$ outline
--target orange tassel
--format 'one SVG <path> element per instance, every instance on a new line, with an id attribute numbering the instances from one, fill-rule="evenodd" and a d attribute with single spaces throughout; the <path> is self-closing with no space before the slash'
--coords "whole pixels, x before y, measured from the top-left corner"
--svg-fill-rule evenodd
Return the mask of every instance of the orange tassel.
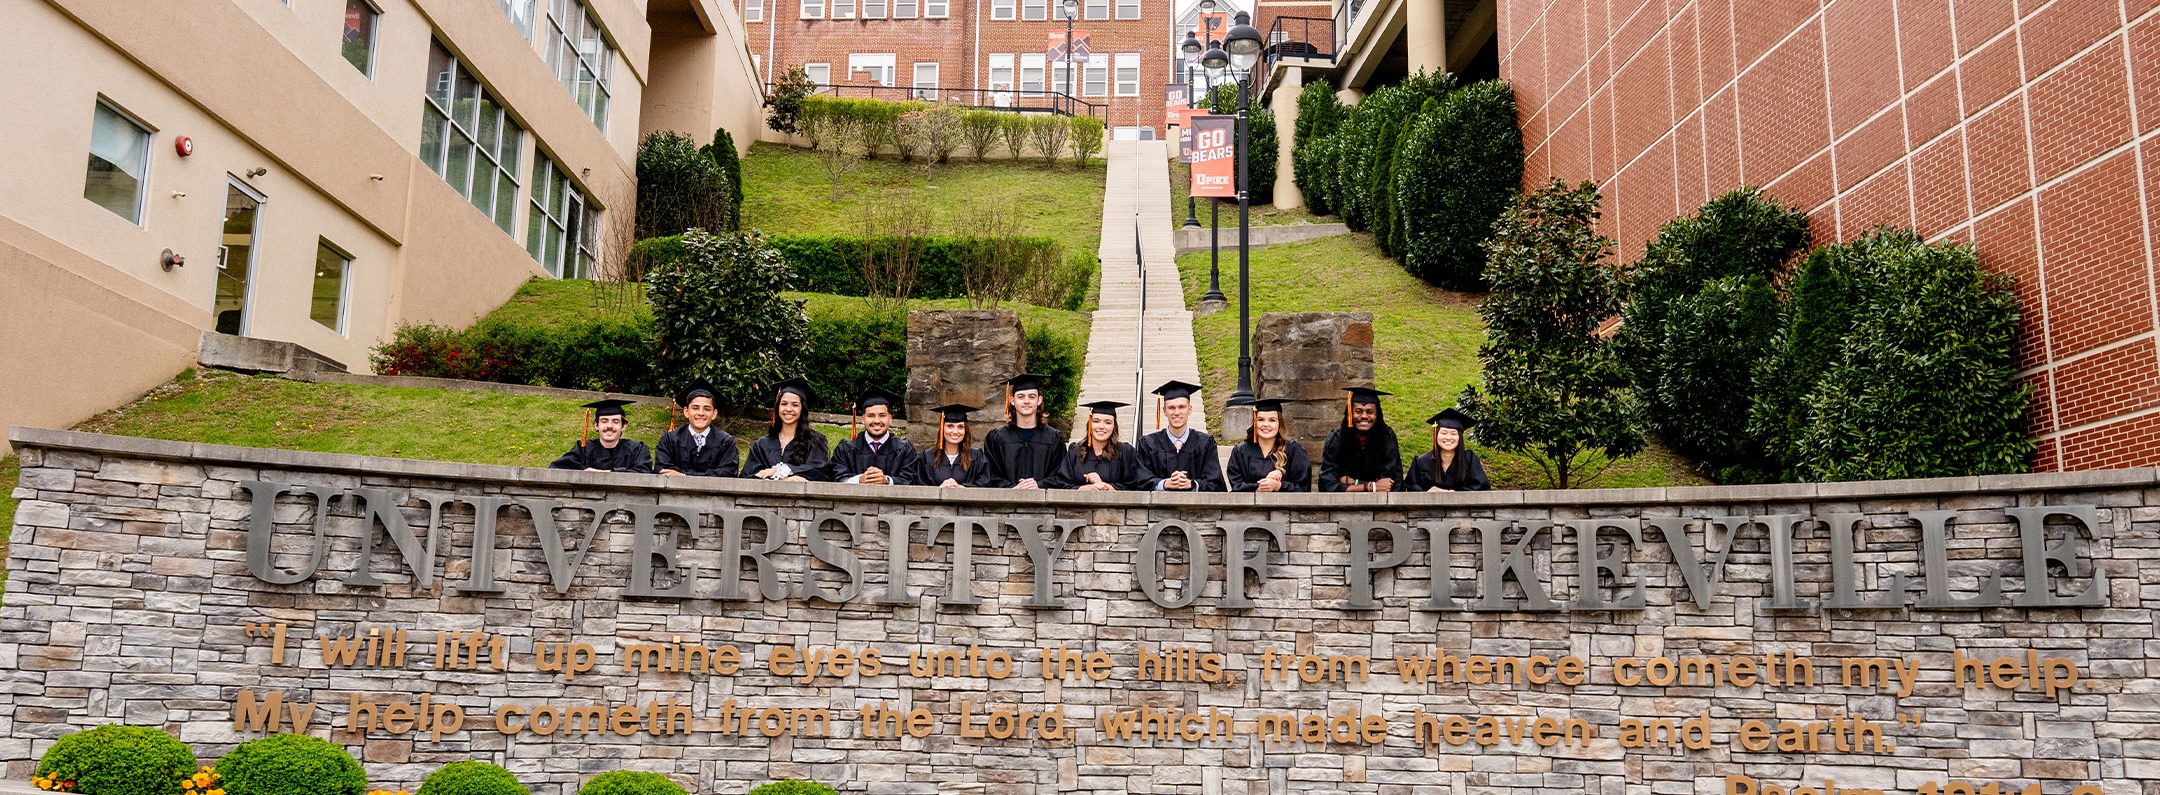
<path id="1" fill-rule="evenodd" d="M 1345 401 L 1345 416 L 1344 427 L 1351 427 L 1353 424 L 1351 418 L 1351 414 L 1353 410 L 1352 403 L 1354 395 L 1346 393 Z"/>
<path id="2" fill-rule="evenodd" d="M 584 447 L 590 435 L 594 412 L 589 410 L 585 414 L 585 418 L 584 427 L 581 431 L 581 438 L 579 444 L 580 448 Z"/>
<path id="3" fill-rule="evenodd" d="M 1156 425 L 1157 429 L 1162 429 L 1164 425 L 1163 397 L 1158 396 L 1157 400 Z"/>
<path id="4" fill-rule="evenodd" d="M 857 404 L 851 403 L 850 409 L 851 413 L 851 438 L 859 438 L 859 433 L 857 430 L 857 422 L 859 414 Z"/>
<path id="5" fill-rule="evenodd" d="M 1012 388 L 1009 382 L 1005 386 L 1004 390 L 1005 404 L 1005 416 L 1009 423 L 1013 418 L 1012 395 Z"/>
<path id="6" fill-rule="evenodd" d="M 671 432 L 677 428 L 677 417 L 678 409 L 674 406 L 670 406 L 669 423 L 668 431 Z"/>

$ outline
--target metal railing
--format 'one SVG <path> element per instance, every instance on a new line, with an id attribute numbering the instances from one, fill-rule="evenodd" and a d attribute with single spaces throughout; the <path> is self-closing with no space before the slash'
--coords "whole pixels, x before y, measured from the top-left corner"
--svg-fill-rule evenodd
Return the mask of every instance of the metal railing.
<path id="1" fill-rule="evenodd" d="M 1275 18 L 1264 40 L 1266 44 L 1263 54 L 1270 67 L 1282 58 L 1324 59 L 1332 63 L 1339 50 L 1337 19 L 1332 18 L 1282 16 Z"/>
<path id="2" fill-rule="evenodd" d="M 1052 113 L 1071 116 L 1084 115 L 1108 121 L 1108 104 L 1092 102 L 1060 92 L 1050 91 L 1001 90 L 968 88 L 920 88 L 908 86 L 888 86 L 876 84 L 831 84 L 819 86 L 813 96 L 877 99 L 887 101 L 909 101 L 932 102 L 974 109 L 1002 110 L 1020 112 Z M 774 89 L 768 84 L 768 93 Z"/>

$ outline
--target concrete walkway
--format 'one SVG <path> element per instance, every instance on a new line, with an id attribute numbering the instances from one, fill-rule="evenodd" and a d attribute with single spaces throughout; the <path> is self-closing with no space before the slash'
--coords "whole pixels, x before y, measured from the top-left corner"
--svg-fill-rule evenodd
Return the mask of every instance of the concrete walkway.
<path id="1" fill-rule="evenodd" d="M 1157 429 L 1153 395 L 1148 391 L 1172 378 L 1200 384 L 1192 327 L 1192 316 L 1185 306 L 1174 257 L 1170 213 L 1168 151 L 1164 141 L 1111 141 L 1106 152 L 1108 167 L 1100 255 L 1102 272 L 1099 308 L 1094 315 L 1079 401 L 1115 400 L 1136 405 L 1119 412 L 1120 428 L 1127 443 Z M 1202 397 L 1195 395 L 1192 426 L 1206 428 Z"/>

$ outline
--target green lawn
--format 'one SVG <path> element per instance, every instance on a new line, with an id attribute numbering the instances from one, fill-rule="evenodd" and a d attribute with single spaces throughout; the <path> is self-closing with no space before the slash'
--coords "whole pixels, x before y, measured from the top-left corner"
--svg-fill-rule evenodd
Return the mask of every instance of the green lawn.
<path id="1" fill-rule="evenodd" d="M 928 183 L 921 163 L 903 163 L 891 158 L 864 161 L 843 178 L 840 201 L 832 201 L 831 183 L 818 157 L 809 151 L 761 141 L 742 160 L 744 194 L 742 225 L 772 234 L 823 233 L 861 234 L 865 208 L 874 202 L 906 202 L 927 209 L 933 232 L 968 234 L 971 222 L 992 208 L 1016 210 L 1024 234 L 1054 237 L 1070 252 L 1096 252 L 1101 232 L 1106 170 L 1100 159 L 1083 169 L 1067 161 L 1048 166 L 1036 161 L 974 161 L 960 157 L 936 168 Z"/>
<path id="2" fill-rule="evenodd" d="M 1248 208 L 1249 225 L 1256 226 L 1312 223 L 1336 223 L 1337 219 L 1313 215 L 1302 208 L 1286 210 L 1280 209 L 1271 204 L 1255 204 Z M 1181 226 L 1186 218 L 1189 183 L 1185 164 L 1171 163 L 1171 181 L 1172 191 L 1171 215 L 1173 227 Z M 1234 201 L 1224 205 L 1220 211 L 1220 223 L 1225 229 L 1235 230 L 1237 222 L 1237 209 Z M 1194 206 L 1194 213 L 1203 228 L 1209 223 L 1209 207 L 1202 201 Z"/>
<path id="3" fill-rule="evenodd" d="M 1402 440 L 1405 463 L 1429 447 L 1429 431 L 1422 419 L 1455 403 L 1457 395 L 1479 376 L 1478 349 L 1485 335 L 1475 307 L 1480 296 L 1439 290 L 1415 279 L 1374 247 L 1368 235 L 1346 235 L 1252 250 L 1250 262 L 1253 281 L 1251 314 L 1255 327 L 1264 313 L 1282 311 L 1371 312 L 1374 316 L 1376 386 L 1395 395 L 1388 400 L 1389 422 Z M 1211 421 L 1218 425 L 1222 403 L 1235 387 L 1238 342 L 1234 256 L 1225 260 L 1223 289 L 1234 298 L 1231 308 L 1195 319 L 1195 336 Z M 1686 463 L 1660 448 L 1617 464 L 1594 485 L 1612 487 L 1695 485 L 1705 482 L 1689 474 Z M 1498 487 L 1540 488 L 1545 478 L 1531 459 L 1473 446 L 1486 461 L 1488 473 Z M 1178 257 L 1189 305 L 1206 290 L 1208 254 L 1203 252 Z M 1320 440 L 1304 440 L 1316 455 Z"/>

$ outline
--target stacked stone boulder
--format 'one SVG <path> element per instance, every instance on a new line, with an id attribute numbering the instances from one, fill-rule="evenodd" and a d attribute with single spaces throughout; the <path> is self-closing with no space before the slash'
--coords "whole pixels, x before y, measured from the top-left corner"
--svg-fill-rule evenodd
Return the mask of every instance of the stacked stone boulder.
<path id="1" fill-rule="evenodd" d="M 1262 314 L 1253 337 L 1255 395 L 1293 400 L 1285 406 L 1286 435 L 1302 442 L 1315 457 L 1328 433 L 1341 425 L 1344 412 L 1343 387 L 1374 385 L 1373 316 L 1369 313 L 1294 312 Z"/>
<path id="2" fill-rule="evenodd" d="M 978 444 L 991 425 L 1004 422 L 1002 380 L 1026 370 L 1026 337 L 1015 310 L 925 310 L 908 313 L 906 362 L 909 372 L 905 400 L 910 421 L 907 438 L 919 447 L 932 443 L 940 425 L 930 419 L 933 407 L 956 403 L 980 406 L 970 417 Z"/>

